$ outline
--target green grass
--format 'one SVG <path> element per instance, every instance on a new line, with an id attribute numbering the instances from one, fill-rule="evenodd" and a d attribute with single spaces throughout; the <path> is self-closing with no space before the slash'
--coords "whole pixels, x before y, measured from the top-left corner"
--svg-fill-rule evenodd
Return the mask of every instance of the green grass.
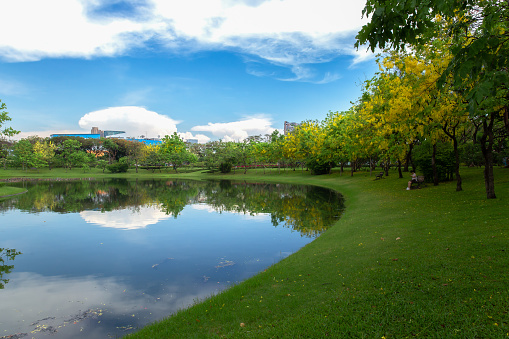
<path id="1" fill-rule="evenodd" d="M 289 171 L 280 175 L 274 170 L 264 176 L 261 170 L 250 170 L 247 175 L 215 175 L 196 173 L 180 174 L 180 178 L 225 178 L 284 182 L 325 186 L 340 191 L 346 197 L 346 209 L 341 219 L 323 235 L 294 254 L 259 274 L 223 292 L 177 313 L 134 334 L 132 338 L 163 338 L 178 337 L 193 338 L 214 337 L 237 338 L 315 338 L 319 337 L 368 338 L 507 338 L 509 334 L 509 179 L 509 169 L 495 168 L 497 199 L 485 200 L 482 170 L 463 168 L 464 192 L 455 192 L 455 182 L 427 186 L 419 190 L 405 191 L 408 179 L 398 179 L 395 171 L 386 179 L 376 181 L 366 173 L 356 173 L 354 177 L 334 175 L 312 176 L 307 172 Z"/>

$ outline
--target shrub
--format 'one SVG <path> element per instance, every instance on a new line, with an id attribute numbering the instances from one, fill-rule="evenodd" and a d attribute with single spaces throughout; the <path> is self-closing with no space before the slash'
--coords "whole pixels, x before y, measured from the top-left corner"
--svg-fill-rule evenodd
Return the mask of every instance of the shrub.
<path id="1" fill-rule="evenodd" d="M 312 174 L 318 175 L 325 174 L 329 174 L 332 167 L 332 164 L 329 162 L 319 162 L 313 159 L 306 164 L 308 168 L 312 171 Z"/>
<path id="2" fill-rule="evenodd" d="M 112 173 L 120 173 L 127 172 L 129 165 L 126 163 L 121 163 L 117 162 L 106 166 L 107 169 Z"/>
<path id="3" fill-rule="evenodd" d="M 232 164 L 228 162 L 224 162 L 219 165 L 219 169 L 221 173 L 230 173 L 232 169 Z"/>

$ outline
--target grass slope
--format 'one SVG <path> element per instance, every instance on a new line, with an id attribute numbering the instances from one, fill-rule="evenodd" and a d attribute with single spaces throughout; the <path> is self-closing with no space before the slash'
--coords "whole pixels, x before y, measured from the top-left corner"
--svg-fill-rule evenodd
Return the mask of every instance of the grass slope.
<path id="1" fill-rule="evenodd" d="M 264 176 L 260 171 L 249 171 L 247 175 L 214 176 L 196 173 L 182 174 L 177 177 L 199 179 L 216 177 L 246 180 L 258 180 L 321 185 L 340 191 L 346 197 L 346 211 L 340 220 L 323 235 L 294 254 L 256 276 L 153 325 L 149 326 L 130 336 L 134 338 L 209 337 L 244 338 L 258 337 L 273 338 L 314 338 L 318 337 L 371 338 L 415 337 L 438 338 L 500 338 L 509 336 L 509 245 L 509 170 L 500 168 L 495 169 L 497 199 L 486 201 L 481 169 L 466 169 L 462 170 L 464 183 L 462 192 L 455 192 L 455 183 L 447 183 L 410 191 L 405 190 L 407 179 L 398 179 L 394 171 L 389 178 L 375 181 L 366 173 L 356 173 L 354 177 L 334 175 L 311 176 L 307 173 L 289 171 L 280 175 L 273 171 Z"/>
<path id="2" fill-rule="evenodd" d="M 132 338 L 203 337 L 275 337 L 311 338 L 328 336 L 355 338 L 428 337 L 495 338 L 506 337 L 509 331 L 508 254 L 509 249 L 508 170 L 496 169 L 498 199 L 486 201 L 481 170 L 464 169 L 464 192 L 455 192 L 455 182 L 411 191 L 404 190 L 407 180 L 398 179 L 394 173 L 387 179 L 374 181 L 366 175 L 358 174 L 353 178 L 339 175 L 313 177 L 297 173 L 286 176 L 270 175 L 277 181 L 320 184 L 337 190 L 345 194 L 347 207 L 343 217 L 330 230 L 298 252 L 260 274 L 222 293 L 136 333 Z"/>

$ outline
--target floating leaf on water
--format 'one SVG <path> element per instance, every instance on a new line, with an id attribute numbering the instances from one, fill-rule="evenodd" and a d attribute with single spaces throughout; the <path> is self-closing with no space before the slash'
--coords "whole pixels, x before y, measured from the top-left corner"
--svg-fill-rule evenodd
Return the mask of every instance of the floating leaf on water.
<path id="1" fill-rule="evenodd" d="M 229 266 L 231 266 L 235 265 L 235 262 L 227 260 L 223 260 L 225 261 L 221 261 L 216 267 L 215 265 L 216 270 L 217 268 L 221 268 Z"/>
<path id="2" fill-rule="evenodd" d="M 164 259 L 162 262 L 152 265 L 153 270 L 154 269 L 157 269 L 159 265 L 163 264 L 171 260 L 174 260 L 174 258 L 168 258 Z"/>

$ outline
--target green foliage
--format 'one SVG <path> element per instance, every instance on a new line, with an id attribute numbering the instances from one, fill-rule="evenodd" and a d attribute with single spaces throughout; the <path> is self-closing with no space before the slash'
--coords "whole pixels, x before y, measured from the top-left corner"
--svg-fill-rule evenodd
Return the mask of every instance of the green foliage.
<path id="1" fill-rule="evenodd" d="M 126 156 L 124 157 L 122 157 L 117 161 L 122 164 L 127 164 L 129 167 L 130 163 L 130 158 Z"/>
<path id="2" fill-rule="evenodd" d="M 153 147 L 149 147 L 146 155 L 141 163 L 141 168 L 147 169 L 151 169 L 153 173 L 156 169 L 160 169 L 165 167 L 165 160 L 163 155 L 159 152 L 157 148 Z"/>
<path id="3" fill-rule="evenodd" d="M 109 163 L 105 160 L 101 159 L 100 161 L 99 159 L 97 166 L 102 169 L 103 174 L 105 170 L 108 164 Z"/>
<path id="4" fill-rule="evenodd" d="M 192 163 L 197 161 L 197 156 L 188 151 L 185 142 L 180 138 L 175 131 L 171 136 L 166 135 L 162 140 L 162 144 L 158 148 L 158 152 L 166 163 L 170 164 L 177 173 L 177 169 L 186 163 Z"/>
<path id="5" fill-rule="evenodd" d="M 63 141 L 60 147 L 60 157 L 65 167 L 72 170 L 72 167 L 79 166 L 81 165 L 84 159 L 85 153 L 80 150 L 81 144 L 78 140 L 74 139 L 67 139 Z"/>
<path id="6" fill-rule="evenodd" d="M 132 142 L 127 140 L 114 138 L 102 138 L 101 141 L 102 147 L 107 151 L 110 163 L 114 161 L 118 161 L 119 159 L 128 155 L 129 146 Z"/>
<path id="7" fill-rule="evenodd" d="M 223 162 L 219 164 L 219 169 L 221 173 L 230 173 L 232 169 L 232 164 L 229 162 Z"/>
<path id="8" fill-rule="evenodd" d="M 112 173 L 124 173 L 128 171 L 129 167 L 129 165 L 128 164 L 124 162 L 125 163 L 119 162 L 115 162 L 117 163 L 110 164 L 105 167 Z"/>
<path id="9" fill-rule="evenodd" d="M 468 166 L 482 166 L 484 163 L 483 155 L 482 154 L 481 147 L 479 143 L 468 142 L 460 145 L 460 153 L 461 159 L 460 157 L 462 163 Z"/>
<path id="10" fill-rule="evenodd" d="M 319 161 L 315 159 L 310 159 L 306 164 L 306 165 L 312 172 L 312 174 L 318 175 L 325 174 L 329 174 L 333 164 L 329 162 L 319 162 Z"/>
<path id="11" fill-rule="evenodd" d="M 7 263 L 14 260 L 16 256 L 17 256 L 23 253 L 14 250 L 16 249 L 0 248 L 0 289 L 3 289 L 5 286 L 9 281 L 9 279 L 7 279 L 3 276 L 12 272 L 14 265 L 8 265 Z"/>
<path id="12" fill-rule="evenodd" d="M 454 153 L 451 145 L 444 143 L 437 143 L 436 161 L 436 165 L 439 181 L 446 181 L 451 180 L 454 172 Z M 426 181 L 431 182 L 433 181 L 432 152 L 432 144 L 429 142 L 425 142 L 415 148 L 413 154 L 413 160 L 417 167 L 418 171 L 422 173 L 425 177 Z"/>
<path id="13" fill-rule="evenodd" d="M 10 127 L 5 127 L 2 131 L 2 127 L 6 121 L 12 121 L 11 117 L 9 117 L 9 113 L 6 110 L 7 108 L 5 103 L 0 100 L 0 138 L 1 140 L 3 136 L 9 136 L 7 137 L 13 136 L 19 133 L 20 132 L 15 130 Z"/>
<path id="14" fill-rule="evenodd" d="M 33 151 L 33 146 L 28 139 L 23 139 L 15 143 L 12 155 L 13 163 L 15 167 L 20 167 L 24 170 L 33 167 L 36 161 L 35 155 Z"/>
<path id="15" fill-rule="evenodd" d="M 246 159 L 248 156 L 248 147 L 249 143 L 243 143 L 239 146 L 234 142 L 225 142 L 220 140 L 208 143 L 205 148 L 203 156 L 205 164 L 208 169 L 221 171 L 221 167 L 228 172 L 228 164 L 230 164 L 230 169 L 238 163 L 247 163 L 253 160 L 252 158 Z"/>

